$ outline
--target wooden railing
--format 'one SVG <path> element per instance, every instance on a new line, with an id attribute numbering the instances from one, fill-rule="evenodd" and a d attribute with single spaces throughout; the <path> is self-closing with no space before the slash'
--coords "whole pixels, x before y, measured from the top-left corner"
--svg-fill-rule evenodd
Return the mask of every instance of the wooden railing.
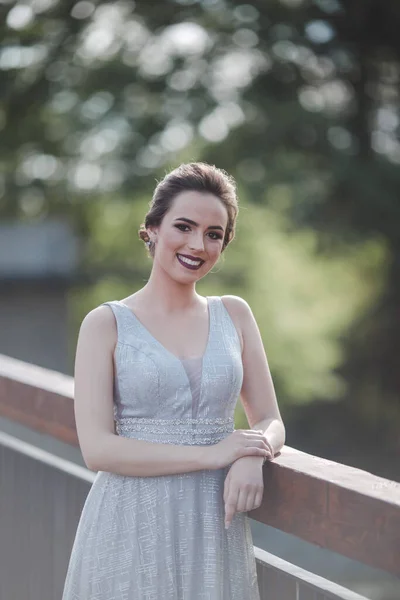
<path id="1" fill-rule="evenodd" d="M 400 484 L 378 477 L 366 472 L 319 458 L 285 447 L 274 461 L 265 465 L 264 472 L 265 493 L 262 507 L 248 514 L 253 519 L 350 558 L 400 577 Z M 44 433 L 73 446 L 78 446 L 73 407 L 73 378 L 0 355 L 0 415 L 36 431 Z M 293 600 L 303 598 L 327 598 L 356 599 L 361 597 L 295 567 L 287 569 L 287 563 L 256 548 L 261 595 L 263 600 Z M 36 454 L 36 461 L 42 460 L 46 467 L 61 470 L 66 473 L 72 486 L 71 478 L 75 477 L 82 501 L 95 474 L 85 470 L 81 472 L 51 464 L 52 459 Z M 35 457 L 35 452 L 0 436 L 0 446 L 3 440 L 2 456 L 7 463 L 15 453 L 25 454 L 26 464 L 15 459 L 25 473 L 23 481 L 27 481 L 31 462 Z M 64 557 L 67 557 L 74 531 L 70 531 Z M 15 476 L 16 469 L 7 469 L 8 477 Z M 79 509 L 73 513 L 77 523 Z M 312 595 L 307 596 L 306 590 L 314 590 Z M 4 502 L 0 506 L 0 510 L 5 510 Z M 7 550 L 0 546 L 0 552 Z"/>

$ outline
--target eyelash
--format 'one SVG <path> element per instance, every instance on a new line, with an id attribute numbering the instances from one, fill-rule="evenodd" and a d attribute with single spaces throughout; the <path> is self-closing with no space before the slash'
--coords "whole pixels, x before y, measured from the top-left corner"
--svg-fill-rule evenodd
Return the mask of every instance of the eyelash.
<path id="1" fill-rule="evenodd" d="M 190 231 L 190 227 L 188 225 L 184 224 L 178 224 L 174 226 L 177 228 L 181 231 L 185 233 L 189 231 Z M 215 241 L 218 240 L 222 239 L 222 235 L 216 232 L 209 232 L 209 234 L 217 236 L 214 238 L 215 237 L 210 238 Z M 186 229 L 183 228 L 188 228 Z"/>

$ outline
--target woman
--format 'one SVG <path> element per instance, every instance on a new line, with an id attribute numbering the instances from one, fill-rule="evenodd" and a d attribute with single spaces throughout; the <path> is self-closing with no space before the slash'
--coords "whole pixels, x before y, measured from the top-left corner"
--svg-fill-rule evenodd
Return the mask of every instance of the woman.
<path id="1" fill-rule="evenodd" d="M 210 271 L 234 236 L 238 208 L 234 180 L 224 172 L 203 162 L 178 166 L 158 184 L 139 235 L 146 243 L 154 263 L 147 285 L 124 300 L 108 302 L 90 312 L 82 323 L 77 347 L 75 373 L 75 414 L 80 445 L 87 467 L 99 472 L 86 500 L 78 527 L 65 584 L 63 600 L 259 600 L 254 554 L 247 512 L 261 505 L 263 490 L 262 464 L 276 454 L 284 444 L 284 431 L 258 327 L 247 303 L 236 296 L 202 297 L 196 293 L 196 283 Z M 252 429 L 234 431 L 233 413 L 239 393 Z"/>

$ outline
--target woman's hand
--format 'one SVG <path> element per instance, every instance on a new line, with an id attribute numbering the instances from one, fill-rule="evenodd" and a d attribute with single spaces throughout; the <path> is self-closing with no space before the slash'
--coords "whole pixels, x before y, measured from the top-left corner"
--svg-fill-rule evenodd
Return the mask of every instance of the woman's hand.
<path id="1" fill-rule="evenodd" d="M 238 429 L 212 447 L 213 455 L 213 465 L 216 469 L 225 467 L 233 463 L 243 457 L 247 457 L 272 458 L 273 452 L 270 444 L 261 430 L 246 430 Z"/>
<path id="2" fill-rule="evenodd" d="M 236 512 L 246 512 L 257 508 L 261 505 L 264 489 L 262 467 L 265 459 L 257 457 L 243 457 L 235 462 L 230 468 L 225 480 L 224 490 L 225 516 L 225 527 L 228 528 Z"/>

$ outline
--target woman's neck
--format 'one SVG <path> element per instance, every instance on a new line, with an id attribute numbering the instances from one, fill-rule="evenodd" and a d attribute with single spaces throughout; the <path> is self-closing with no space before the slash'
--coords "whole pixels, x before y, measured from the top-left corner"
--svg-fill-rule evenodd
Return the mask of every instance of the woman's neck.
<path id="1" fill-rule="evenodd" d="M 154 265 L 148 281 L 138 294 L 141 298 L 141 301 L 158 309 L 162 312 L 169 313 L 189 309 L 198 302 L 198 296 L 196 292 L 195 283 L 184 284 L 178 282 L 167 275 L 163 270 L 159 269 Z"/>

